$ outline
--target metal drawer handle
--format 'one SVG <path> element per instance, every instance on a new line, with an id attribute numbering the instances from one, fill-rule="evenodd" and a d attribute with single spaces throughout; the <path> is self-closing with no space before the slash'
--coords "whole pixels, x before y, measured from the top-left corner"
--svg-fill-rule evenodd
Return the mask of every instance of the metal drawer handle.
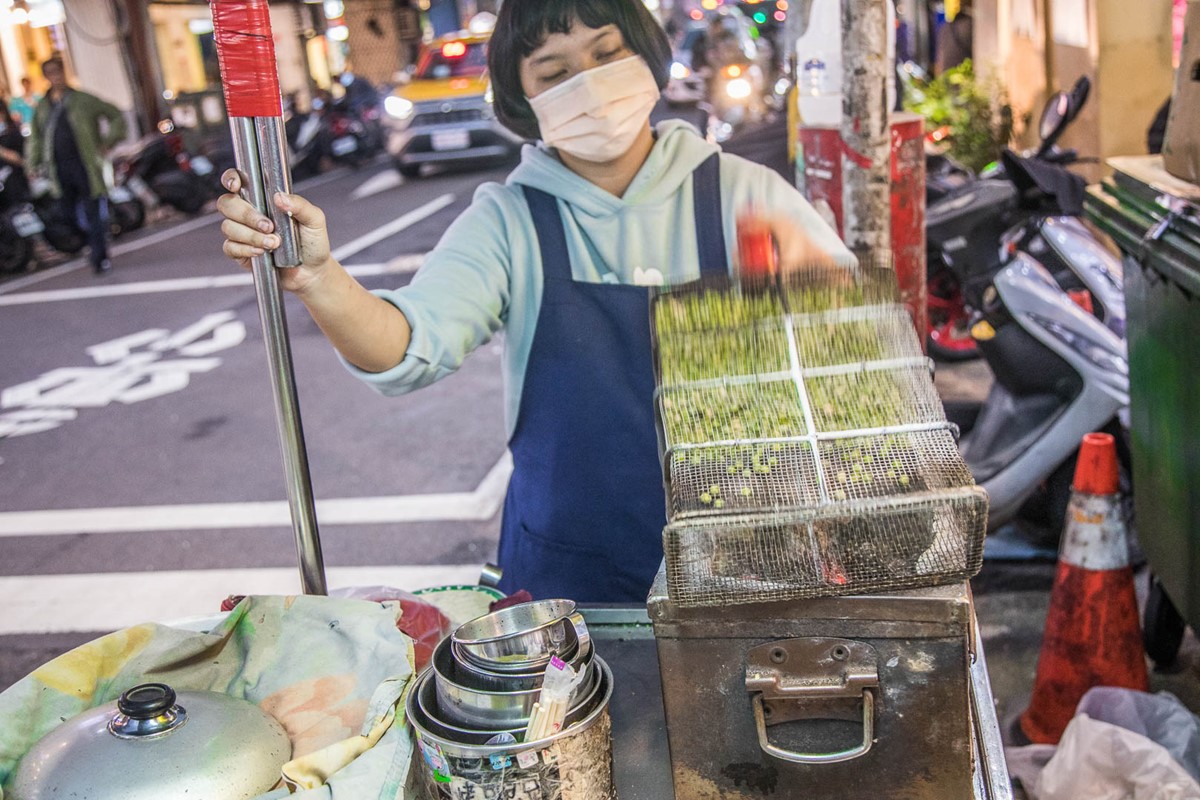
<path id="1" fill-rule="evenodd" d="M 773 757 L 793 763 L 806 764 L 828 764 L 851 760 L 866 754 L 872 746 L 874 737 L 874 723 L 873 696 L 871 690 L 866 689 L 862 690 L 863 713 L 863 741 L 861 745 L 847 750 L 821 754 L 799 753 L 776 746 L 769 741 L 765 720 L 762 694 L 755 694 L 753 698 L 755 720 L 760 747 L 764 752 Z"/>

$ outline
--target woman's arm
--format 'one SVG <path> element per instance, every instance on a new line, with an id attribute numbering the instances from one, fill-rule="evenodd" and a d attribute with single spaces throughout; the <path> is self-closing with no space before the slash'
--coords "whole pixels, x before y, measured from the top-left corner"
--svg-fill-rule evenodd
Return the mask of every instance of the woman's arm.
<path id="1" fill-rule="evenodd" d="M 398 308 L 367 291 L 331 256 L 324 212 L 300 196 L 279 194 L 273 199 L 277 207 L 291 213 L 298 225 L 302 264 L 298 267 L 279 269 L 280 285 L 301 299 L 317 324 L 337 350 L 352 364 L 367 372 L 380 373 L 396 367 L 405 357 L 411 336 L 411 329 L 404 315 Z M 223 177 L 223 184 L 232 192 L 218 199 L 218 209 L 226 218 L 221 227 L 226 239 L 223 248 L 226 255 L 249 271 L 252 258 L 279 247 L 280 242 L 269 219 L 236 194 L 241 189 L 242 179 L 236 171 L 230 170 Z"/>

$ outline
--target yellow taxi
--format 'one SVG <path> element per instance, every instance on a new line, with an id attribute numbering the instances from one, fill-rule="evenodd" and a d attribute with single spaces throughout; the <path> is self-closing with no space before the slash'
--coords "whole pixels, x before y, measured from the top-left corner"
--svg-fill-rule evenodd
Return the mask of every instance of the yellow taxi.
<path id="1" fill-rule="evenodd" d="M 461 33 L 436 39 L 423 48 L 410 78 L 385 99 L 383 123 L 386 131 L 387 149 L 400 173 L 407 177 L 416 177 L 425 164 L 450 164 L 507 158 L 520 149 L 523 139 L 504 128 L 495 117 L 487 72 L 486 51 L 488 36 Z"/>

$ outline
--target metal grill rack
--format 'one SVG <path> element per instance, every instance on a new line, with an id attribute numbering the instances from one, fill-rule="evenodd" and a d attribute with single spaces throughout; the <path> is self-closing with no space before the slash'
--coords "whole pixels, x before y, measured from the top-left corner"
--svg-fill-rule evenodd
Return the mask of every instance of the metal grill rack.
<path id="1" fill-rule="evenodd" d="M 709 605 L 919 587 L 961 580 L 979 570 L 988 503 L 960 457 L 908 313 L 897 301 L 893 272 L 867 269 L 849 283 L 825 275 L 796 275 L 786 284 L 741 287 L 727 280 L 707 280 L 658 292 L 651 305 L 657 384 L 655 403 L 670 521 L 664 534 L 669 594 L 680 605 Z"/>

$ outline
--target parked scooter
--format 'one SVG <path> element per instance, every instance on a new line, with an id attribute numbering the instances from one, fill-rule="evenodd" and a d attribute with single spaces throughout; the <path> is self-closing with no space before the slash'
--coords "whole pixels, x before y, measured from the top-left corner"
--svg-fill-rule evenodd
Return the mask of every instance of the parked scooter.
<path id="1" fill-rule="evenodd" d="M 117 182 L 147 187 L 153 197 L 186 214 L 197 214 L 209 200 L 214 197 L 219 186 L 214 185 L 216 168 L 207 157 L 190 155 L 185 148 L 182 135 L 169 120 L 164 120 L 158 132 L 149 134 L 130 147 L 124 148 L 113 154 L 114 171 Z"/>
<path id="2" fill-rule="evenodd" d="M 1070 209 L 1077 193 L 1082 198 L 1082 180 L 1040 152 L 1027 159 L 1006 152 L 1002 167 L 1024 213 L 1013 227 L 999 235 L 1001 265 L 995 275 L 972 276 L 967 285 L 973 293 L 977 281 L 984 281 L 967 328 L 996 379 L 983 406 L 949 405 L 948 414 L 965 431 L 959 447 L 977 482 L 987 490 L 990 498 L 989 527 L 994 531 L 1018 517 L 1041 526 L 1030 543 L 1054 551 L 1068 502 L 1076 452 L 1085 433 L 1102 430 L 1115 434 L 1126 480 L 1129 474 L 1128 419 L 1129 390 L 1122 266 L 1075 217 L 1049 215 L 1050 209 Z M 1069 96 L 1063 94 L 1051 101 L 1055 110 L 1043 118 L 1048 140 L 1056 139 L 1070 118 Z"/>
<path id="3" fill-rule="evenodd" d="M 319 174 L 321 170 L 321 162 L 326 148 L 323 123 L 321 113 L 327 101 L 325 97 L 319 95 L 313 98 L 311 108 L 306 112 L 298 111 L 295 95 L 289 95 L 284 102 L 285 133 L 290 152 L 289 161 L 294 179 L 298 180 Z"/>
<path id="4" fill-rule="evenodd" d="M 1035 154 L 1022 160 L 1015 180 L 1009 173 L 1009 165 L 1021 157 L 1009 153 L 1000 165 L 984 172 L 977 180 L 965 178 L 950 164 L 932 173 L 934 182 L 961 182 L 961 186 L 944 191 L 942 199 L 929 206 L 927 213 L 929 323 L 928 338 L 930 354 L 943 361 L 960 361 L 979 357 L 978 347 L 968 331 L 971 309 L 978 308 L 982 292 L 1013 248 L 1031 248 L 1039 259 L 1050 246 L 1040 234 L 1040 224 L 1029 229 L 1030 236 L 1015 242 L 1005 239 L 1016 225 L 1029 220 L 1036 222 L 1080 216 L 1084 182 L 1062 167 L 1079 161 L 1076 152 L 1059 150 L 1055 144 L 1082 109 L 1090 89 L 1090 82 L 1082 77 L 1070 94 L 1060 93 L 1047 104 L 1039 129 L 1043 142 Z M 1056 275 L 1071 281 L 1071 273 L 1059 258 L 1047 264 Z M 1037 187 L 1038 180 L 1058 183 L 1055 187 Z M 1081 229 L 1063 224 L 1060 229 Z M 1045 243 L 1042 253 L 1035 249 Z"/>
<path id="5" fill-rule="evenodd" d="M 1125 340 L 1064 291 L 1050 271 L 1026 253 L 1019 252 L 992 280 L 971 330 L 996 380 L 977 416 L 962 408 L 948 408 L 951 417 L 968 431 L 960 440 L 960 449 L 978 484 L 987 490 L 990 499 L 989 526 L 993 531 L 1020 516 L 1045 527 L 1031 543 L 1054 551 L 1069 499 L 1075 456 L 1084 434 L 1101 430 L 1115 434 L 1127 478 L 1129 471 L 1128 424 L 1129 378 Z M 1089 283 L 1112 279 L 1089 263 L 1076 264 Z M 1112 300 L 1114 317 L 1124 318 L 1123 298 L 1118 293 Z"/>
<path id="6" fill-rule="evenodd" d="M 0 166 L 0 275 L 24 271 L 33 259 L 35 238 L 45 229 L 29 200 L 27 186 L 19 167 L 12 164 L 4 163 Z"/>

